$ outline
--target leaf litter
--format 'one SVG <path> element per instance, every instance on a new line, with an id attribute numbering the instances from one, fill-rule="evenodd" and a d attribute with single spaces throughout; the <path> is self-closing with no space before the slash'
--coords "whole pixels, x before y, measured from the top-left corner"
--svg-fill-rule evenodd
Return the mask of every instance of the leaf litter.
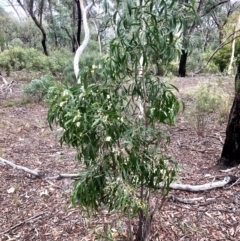
<path id="1" fill-rule="evenodd" d="M 83 208 L 72 206 L 70 200 L 71 189 L 73 182 L 68 179 L 46 181 L 42 179 L 38 179 L 24 172 L 12 168 L 6 165 L 0 164 L 0 240 L 60 240 L 74 241 L 83 240 L 97 240 L 97 235 L 108 228 L 112 228 L 112 236 L 114 240 L 126 240 L 128 223 L 124 217 L 120 220 L 115 212 L 110 214 L 103 209 L 89 218 Z M 61 147 L 56 137 L 56 133 L 51 131 L 46 120 L 47 112 L 47 105 L 43 103 L 35 103 L 21 104 L 22 95 L 21 90 L 21 82 L 14 86 L 12 94 L 5 99 L 0 97 L 0 128 L 1 132 L 0 139 L 0 156 L 8 160 L 31 169 L 45 172 L 45 175 L 56 175 L 60 173 L 75 173 L 81 169 L 81 164 L 75 160 L 75 151 L 65 146 Z M 191 199 L 195 202 L 185 203 L 169 198 L 161 210 L 157 210 L 153 220 L 151 240 L 172 240 L 181 241 L 193 240 L 197 241 L 220 240 L 240 240 L 240 188 L 238 184 L 230 187 L 195 193 L 186 192 L 177 190 L 171 190 L 169 195 L 175 196 L 180 200 Z M 179 163 L 178 181 L 187 184 L 201 184 L 214 181 L 226 175 L 216 165 L 221 153 L 227 123 L 221 123 L 215 118 L 209 118 L 205 128 L 205 136 L 199 136 L 196 130 L 189 122 L 183 113 L 178 118 L 176 126 L 169 128 L 171 136 L 171 143 L 169 147 L 169 151 Z M 197 84 L 210 78 L 205 76 L 189 78 L 175 78 L 174 83 L 180 90 L 178 94 L 185 102 L 187 108 L 192 105 L 192 99 L 183 95 L 188 91 L 196 88 Z M 233 79 L 225 78 L 223 83 L 231 93 L 229 85 L 233 87 Z M 239 175 L 239 171 L 237 167 L 229 173 Z M 157 191 L 152 195 L 156 197 L 160 195 Z M 131 223 L 134 229 L 134 219 Z M 13 101 L 11 106 L 6 104 Z"/>

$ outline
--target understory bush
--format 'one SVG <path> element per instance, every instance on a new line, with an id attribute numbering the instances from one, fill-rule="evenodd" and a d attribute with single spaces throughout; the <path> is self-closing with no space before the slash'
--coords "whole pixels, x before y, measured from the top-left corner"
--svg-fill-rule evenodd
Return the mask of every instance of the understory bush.
<path id="1" fill-rule="evenodd" d="M 229 97 L 219 85 L 209 83 L 199 84 L 195 92 L 190 95 L 192 95 L 194 104 L 192 109 L 191 109 L 188 117 L 190 121 L 193 125 L 196 131 L 199 136 L 204 136 L 206 129 L 211 118 L 217 118 L 221 122 L 226 122 L 229 114 L 230 106 L 230 102 Z"/>
<path id="2" fill-rule="evenodd" d="M 46 57 L 40 52 L 32 48 L 24 48 L 17 46 L 19 47 L 14 47 L 7 49 L 0 53 L 0 68 L 6 71 L 9 76 L 11 71 L 24 70 L 30 70 L 35 71 L 33 70 L 39 71 L 43 70 L 47 68 L 47 64 Z"/>
<path id="3" fill-rule="evenodd" d="M 47 75 L 43 76 L 41 78 L 32 80 L 30 83 L 24 86 L 23 87 L 22 89 L 24 94 L 29 95 L 35 98 L 37 98 L 38 101 L 42 100 L 48 92 L 49 88 L 54 86 L 55 84 L 55 82 L 51 76 Z"/>
<path id="4" fill-rule="evenodd" d="M 73 54 L 68 51 L 63 49 L 60 51 L 55 51 L 50 53 L 50 56 L 46 56 L 41 52 L 35 49 L 31 48 L 23 48 L 19 46 L 11 47 L 7 49 L 0 53 L 0 69 L 5 70 L 8 76 L 10 75 L 11 71 L 25 70 L 30 71 L 39 71 L 45 73 L 49 73 L 55 75 L 62 75 L 67 64 L 70 62 L 72 63 Z"/>
<path id="5" fill-rule="evenodd" d="M 174 94 L 176 88 L 166 83 L 152 72 L 152 67 L 161 54 L 161 63 L 166 66 L 174 59 L 180 51 L 180 38 L 176 37 L 176 32 L 182 33 L 183 15 L 179 8 L 183 6 L 189 14 L 193 6 L 175 1 L 159 1 L 126 1 L 117 1 L 118 8 L 112 17 L 112 22 L 116 28 L 116 34 L 109 44 L 109 54 L 100 60 L 98 64 L 90 60 L 85 70 L 80 72 L 79 83 L 69 87 L 61 83 L 49 89 L 48 96 L 51 100 L 48 115 L 48 120 L 51 127 L 56 124 L 62 128 L 61 142 L 75 148 L 77 152 L 77 158 L 84 166 L 79 173 L 80 177 L 76 179 L 72 196 L 72 203 L 85 208 L 89 211 L 97 211 L 102 208 L 112 211 L 118 210 L 128 217 L 129 227 L 127 232 L 129 240 L 146 241 L 149 237 L 154 214 L 160 210 L 169 191 L 169 185 L 175 178 L 177 165 L 173 158 L 167 153 L 167 146 L 171 139 L 164 130 L 163 125 L 173 125 L 177 114 L 181 108 L 181 104 Z M 136 230 L 133 231 L 131 220 L 134 216 L 139 218 Z M 87 55 L 80 60 L 80 67 L 84 60 L 88 62 Z M 153 192 L 158 192 L 155 196 Z"/>
<path id="6" fill-rule="evenodd" d="M 231 43 L 230 43 L 226 45 L 217 52 L 213 58 L 212 61 L 218 68 L 220 72 L 224 72 L 227 68 L 230 61 L 232 51 L 232 47 Z M 240 52 L 240 39 L 236 39 L 235 52 L 235 58 L 239 56 L 238 55 Z"/>
<path id="7" fill-rule="evenodd" d="M 48 69 L 49 72 L 55 76 L 64 75 L 66 67 L 67 66 L 72 65 L 74 54 L 69 51 L 65 49 L 60 49 L 62 50 L 56 50 L 52 52 L 51 52 L 49 57 L 47 57 Z"/>
<path id="8" fill-rule="evenodd" d="M 93 40 L 90 40 L 87 47 L 82 54 L 81 57 L 79 64 L 79 70 L 80 68 L 79 74 L 82 75 L 87 75 L 89 79 L 88 78 L 89 82 L 94 82 L 101 81 L 105 78 L 104 77 L 102 73 L 102 69 L 100 66 L 104 63 L 105 55 L 99 52 L 99 47 L 97 42 Z M 64 83 L 69 85 L 73 85 L 76 84 L 76 78 L 74 73 L 72 56 L 68 62 L 67 60 L 63 69 Z"/>

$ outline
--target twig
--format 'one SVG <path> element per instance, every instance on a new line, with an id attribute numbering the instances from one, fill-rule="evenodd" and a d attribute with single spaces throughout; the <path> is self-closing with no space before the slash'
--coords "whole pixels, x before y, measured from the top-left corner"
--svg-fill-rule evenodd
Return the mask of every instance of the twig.
<path id="1" fill-rule="evenodd" d="M 66 178 L 68 178 L 72 179 L 77 178 L 83 176 L 80 174 L 67 174 L 65 173 L 56 175 L 56 176 L 45 177 L 38 172 L 34 170 L 27 168 L 26 167 L 15 164 L 12 162 L 4 159 L 0 157 L 0 164 L 7 164 L 12 167 L 25 172 L 29 173 L 34 176 L 40 178 L 47 180 L 58 180 Z"/>
<path id="2" fill-rule="evenodd" d="M 239 177 L 233 184 L 226 188 L 229 189 L 239 183 L 240 179 Z"/>
<path id="3" fill-rule="evenodd" d="M 23 221 L 18 224 L 15 225 L 11 227 L 7 230 L 1 233 L 0 234 L 2 235 L 7 233 L 24 224 L 30 221 L 31 220 L 32 220 L 41 216 L 45 213 L 43 212 L 41 213 L 36 215 Z"/>
<path id="4" fill-rule="evenodd" d="M 4 85 L 8 85 L 8 83 L 4 77 L 0 74 L 0 78 L 4 83 Z"/>
<path id="5" fill-rule="evenodd" d="M 10 166 L 19 170 L 22 170 L 33 175 L 37 177 L 38 177 L 42 176 L 37 172 L 28 168 L 15 164 L 12 162 L 4 159 L 0 157 L 0 162 L 3 163 L 10 165 Z"/>
<path id="6" fill-rule="evenodd" d="M 180 202 L 186 204 L 196 204 L 196 201 L 204 199 L 204 197 L 191 198 L 191 199 L 180 198 L 173 195 L 171 195 L 167 197 L 169 198 L 167 199 L 171 199 L 171 200 Z"/>
<path id="7" fill-rule="evenodd" d="M 68 178 L 72 179 L 77 178 L 83 176 L 80 174 L 63 174 L 65 173 L 54 176 L 50 177 L 45 177 L 46 180 L 58 180 L 66 178 Z"/>
<path id="8" fill-rule="evenodd" d="M 231 168 L 226 170 L 220 170 L 220 171 L 225 173 L 230 172 L 236 169 L 236 167 Z"/>

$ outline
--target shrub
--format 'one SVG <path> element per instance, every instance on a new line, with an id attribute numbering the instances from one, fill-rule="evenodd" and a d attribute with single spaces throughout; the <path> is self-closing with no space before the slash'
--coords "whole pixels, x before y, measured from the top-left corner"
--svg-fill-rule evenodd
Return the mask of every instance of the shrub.
<path id="1" fill-rule="evenodd" d="M 67 66 L 71 64 L 72 67 L 73 63 L 73 53 L 70 52 L 65 49 L 61 49 L 61 50 L 54 51 L 49 54 L 51 55 L 47 58 L 47 62 L 49 70 L 53 75 L 61 75 L 66 71 L 64 71 L 66 67 Z"/>
<path id="2" fill-rule="evenodd" d="M 146 1 L 142 7 L 137 7 L 135 2 L 129 1 L 126 10 L 122 11 L 124 15 L 123 18 L 113 18 L 117 27 L 116 37 L 110 41 L 108 57 L 101 59 L 96 65 L 97 56 L 93 57 L 84 71 L 80 73 L 80 83 L 71 87 L 61 84 L 50 89 L 49 94 L 51 100 L 48 115 L 48 119 L 50 126 L 56 123 L 64 130 L 60 141 L 77 149 L 77 159 L 86 166 L 80 173 L 81 177 L 76 180 L 74 190 L 72 194 L 72 202 L 88 209 L 98 210 L 103 207 L 109 211 L 118 210 L 128 215 L 129 219 L 138 216 L 139 220 L 137 229 L 134 233 L 137 241 L 147 240 L 151 229 L 152 218 L 156 210 L 161 208 L 168 193 L 170 184 L 176 175 L 176 164 L 166 152 L 166 147 L 170 139 L 166 132 L 161 127 L 165 124 L 173 125 L 181 105 L 173 93 L 174 89 L 152 73 L 151 66 L 156 64 L 156 60 L 162 52 L 162 62 L 166 65 L 175 58 L 179 50 L 176 43 L 179 39 L 174 37 L 175 30 L 179 29 L 178 23 L 181 19 L 176 2 L 162 1 L 158 3 L 154 1 Z M 156 200 L 150 199 L 153 192 L 160 188 L 161 190 Z M 80 60 L 80 67 L 84 60 L 88 63 L 87 56 Z M 164 10 L 163 14 L 159 14 L 158 7 Z M 133 230 L 129 224 L 129 234 Z M 142 11 L 146 9 L 152 9 L 153 11 Z M 120 4 L 121 9 L 126 6 Z M 163 25 L 157 24 L 164 21 Z M 101 74 L 98 79 L 99 70 Z M 130 240 L 134 239 L 129 235 Z M 112 16 L 116 16 L 117 12 Z"/>
<path id="3" fill-rule="evenodd" d="M 9 76 L 11 71 L 23 70 L 34 71 L 38 71 L 46 73 L 50 73 L 54 75 L 62 75 L 64 72 L 64 70 L 69 63 L 73 64 L 72 63 L 73 54 L 68 51 L 63 49 L 60 51 L 55 51 L 50 54 L 50 56 L 46 56 L 41 52 L 32 48 L 24 48 L 18 46 L 12 47 L 0 53 L 0 68 L 7 71 L 7 73 Z"/>
<path id="4" fill-rule="evenodd" d="M 6 50 L 1 53 L 0 54 L 0 68 L 6 70 L 9 76 L 11 71 L 22 70 L 26 69 L 27 70 L 33 70 L 40 71 L 45 69 L 47 65 L 46 60 L 46 56 L 45 56 L 40 52 L 34 49 L 30 48 L 24 48 L 17 46 L 18 47 L 13 47 Z"/>
<path id="5" fill-rule="evenodd" d="M 51 76 L 45 75 L 47 76 L 43 76 L 39 79 L 35 79 L 31 81 L 28 85 L 23 86 L 23 93 L 30 95 L 37 98 L 39 101 L 43 99 L 47 93 L 50 87 L 54 86 L 55 85 L 55 81 L 53 80 Z"/>
<path id="6" fill-rule="evenodd" d="M 225 94 L 222 88 L 215 84 L 206 83 L 204 84 L 200 84 L 192 95 L 193 96 L 194 104 L 193 108 L 190 110 L 189 117 L 190 121 L 193 125 L 196 131 L 199 136 L 203 136 L 206 129 L 209 118 L 211 118 L 211 114 L 215 115 L 221 122 L 226 121 L 228 117 L 230 105 L 229 96 Z"/>
<path id="7" fill-rule="evenodd" d="M 93 82 L 100 81 L 104 79 L 104 77 L 102 73 L 102 68 L 104 64 L 105 56 L 104 54 L 99 53 L 97 41 L 90 40 L 88 45 L 86 49 L 83 53 L 79 64 L 80 72 L 78 73 L 82 76 L 88 76 L 88 80 L 89 82 Z M 64 78 L 64 82 L 65 84 L 69 84 L 71 85 L 76 84 L 76 78 L 74 73 L 73 64 L 73 55 L 71 55 L 72 57 L 67 56 L 69 57 L 68 58 L 62 68 Z"/>
<path id="8" fill-rule="evenodd" d="M 216 53 L 212 60 L 212 61 L 218 68 L 220 72 L 224 72 L 228 66 L 230 59 L 232 50 L 231 47 L 231 43 L 226 45 Z M 238 39 L 236 40 L 235 53 L 235 57 L 237 57 L 237 56 L 240 51 L 240 39 Z"/>

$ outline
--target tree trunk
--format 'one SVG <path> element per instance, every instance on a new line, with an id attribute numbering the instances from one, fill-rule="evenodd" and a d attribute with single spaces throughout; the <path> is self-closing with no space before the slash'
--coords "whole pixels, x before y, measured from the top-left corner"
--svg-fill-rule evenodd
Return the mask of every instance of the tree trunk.
<path id="1" fill-rule="evenodd" d="M 219 36 L 219 45 L 222 44 L 224 35 L 223 34 L 223 30 L 221 25 L 219 28 L 218 26 Z"/>
<path id="2" fill-rule="evenodd" d="M 79 46 L 76 39 L 75 34 L 75 30 L 76 26 L 75 28 L 76 22 L 76 6 L 77 5 L 73 4 L 72 15 L 72 22 L 73 20 L 72 25 L 72 49 L 73 53 L 75 53 L 77 48 L 79 47 Z"/>
<path id="3" fill-rule="evenodd" d="M 139 213 L 139 220 L 138 229 L 136 235 L 135 241 L 147 241 L 149 237 L 149 235 L 151 231 L 152 216 L 150 213 L 147 217 L 143 210 L 140 210 Z"/>
<path id="4" fill-rule="evenodd" d="M 188 52 L 184 50 L 182 50 L 182 52 L 180 60 L 179 69 L 178 73 L 180 77 L 185 77 L 186 75 L 186 68 L 187 58 Z"/>
<path id="5" fill-rule="evenodd" d="M 77 36 L 77 41 L 79 47 L 80 45 L 81 31 L 81 26 L 82 18 L 81 9 L 80 2 L 77 0 L 76 3 L 77 1 L 77 6 L 78 20 Z"/>
<path id="6" fill-rule="evenodd" d="M 53 15 L 52 5 L 52 1 L 50 0 L 48 0 L 49 4 L 49 8 L 51 17 L 51 22 L 53 29 L 53 34 L 55 43 L 55 47 L 58 48 L 58 41 L 56 32 L 56 28 Z"/>
<path id="7" fill-rule="evenodd" d="M 231 75 L 232 74 L 233 64 L 235 52 L 235 48 L 236 38 L 237 32 L 239 28 L 240 18 L 240 14 L 239 14 L 237 19 L 236 24 L 234 31 L 232 46 L 232 51 L 230 61 L 228 68 L 228 75 Z"/>
<path id="8" fill-rule="evenodd" d="M 41 1 L 39 7 L 39 21 L 35 15 L 35 12 L 33 8 L 34 6 L 34 1 L 32 0 L 28 2 L 27 9 L 26 8 L 24 4 L 19 0 L 17 0 L 17 1 L 23 10 L 28 12 L 30 15 L 32 19 L 36 25 L 40 30 L 42 34 L 42 41 L 41 41 L 44 53 L 47 57 L 49 55 L 48 52 L 46 42 L 47 36 L 42 24 L 42 20 L 44 4 L 44 0 Z"/>
<path id="9" fill-rule="evenodd" d="M 178 74 L 179 77 L 185 77 L 186 75 L 186 68 L 187 58 L 188 52 L 187 52 L 189 37 L 195 26 L 195 20 L 190 27 L 186 21 L 183 28 L 183 41 L 182 43 L 183 47 L 180 59 Z M 183 0 L 179 2 L 188 4 L 189 0 Z M 201 4 L 201 0 L 200 3 L 198 4 Z"/>
<path id="10" fill-rule="evenodd" d="M 76 50 L 75 46 L 76 40 L 74 34 L 73 36 L 69 33 L 68 29 L 64 26 L 61 26 L 61 28 L 65 30 L 67 34 L 71 41 L 72 45 L 72 51 L 74 54 Z"/>
<path id="11" fill-rule="evenodd" d="M 235 80 L 235 84 L 236 92 L 234 101 L 232 106 L 226 131 L 226 137 L 221 156 L 220 160 L 220 164 L 221 163 L 228 166 L 233 166 L 239 164 L 240 164 L 240 84 L 239 86 L 240 78 L 240 61 L 239 61 L 236 75 Z"/>
<path id="12" fill-rule="evenodd" d="M 82 82 L 81 81 L 79 77 L 79 62 L 81 55 L 87 46 L 90 39 L 90 31 L 88 25 L 87 18 L 87 14 L 90 9 L 93 5 L 93 3 L 91 3 L 84 8 L 84 5 L 83 0 L 79 0 L 80 2 L 81 9 L 82 13 L 83 21 L 83 25 L 85 34 L 84 39 L 82 43 L 78 48 L 75 54 L 74 59 L 74 71 L 77 81 L 78 84 Z"/>

